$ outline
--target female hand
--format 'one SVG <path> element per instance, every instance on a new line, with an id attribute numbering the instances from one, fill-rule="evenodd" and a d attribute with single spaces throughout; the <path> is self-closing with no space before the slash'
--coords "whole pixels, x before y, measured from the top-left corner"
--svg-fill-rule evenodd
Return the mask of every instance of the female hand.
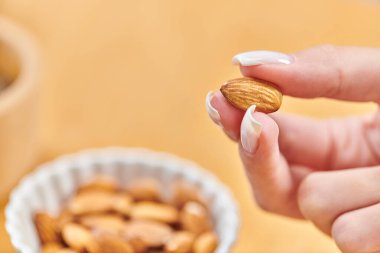
<path id="1" fill-rule="evenodd" d="M 308 219 L 324 232 L 332 236 L 341 250 L 346 253 L 369 253 L 380 252 L 380 111 L 366 116 L 327 120 L 324 121 L 276 113 L 268 115 L 254 111 L 254 106 L 245 112 L 231 106 L 219 92 L 215 93 L 210 92 L 207 97 L 207 111 L 214 122 L 221 126 L 226 134 L 233 140 L 239 143 L 240 154 L 257 203 L 264 210 L 292 217 Z M 280 87 L 285 95 L 306 98 L 324 97 L 344 100 L 380 103 L 380 49 L 352 47 L 337 47 L 328 45 L 302 51 L 291 55 L 266 51 L 256 51 L 240 54 L 234 57 L 234 63 L 239 64 L 243 75 L 268 81 Z"/>

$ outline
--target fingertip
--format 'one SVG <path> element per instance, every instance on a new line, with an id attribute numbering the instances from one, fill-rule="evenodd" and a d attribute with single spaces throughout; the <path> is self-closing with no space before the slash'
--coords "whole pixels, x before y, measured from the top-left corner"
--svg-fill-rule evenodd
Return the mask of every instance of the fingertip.
<path id="1" fill-rule="evenodd" d="M 277 148 L 278 150 L 278 140 L 279 130 L 278 126 L 274 120 L 269 116 L 263 113 L 259 112 L 254 112 L 254 105 L 247 110 L 241 125 L 241 144 L 242 150 L 245 155 L 249 157 L 256 156 L 266 156 L 272 152 Z"/>
<path id="2" fill-rule="evenodd" d="M 274 133 L 277 135 L 278 135 L 279 130 L 278 126 L 276 122 L 270 115 L 260 112 L 254 112 L 253 114 L 254 118 L 260 122 L 263 126 L 263 132 L 267 132 Z"/>
<path id="3" fill-rule="evenodd" d="M 225 116 L 227 116 L 231 114 L 234 115 L 238 115 L 242 116 L 244 113 L 245 112 L 231 105 L 225 98 L 221 92 L 222 91 L 217 91 L 216 93 L 215 91 L 214 97 L 211 101 L 211 103 L 215 109 L 216 109 L 221 113 L 225 114 Z"/>
<path id="4" fill-rule="evenodd" d="M 279 64 L 265 64 L 254 66 L 240 66 L 240 71 L 243 76 L 257 79 L 274 84 L 277 87 L 286 95 L 293 95 L 293 90 L 295 86 L 294 84 L 303 74 L 299 72 L 302 67 L 300 67 L 293 63 L 289 65 Z"/>
<path id="5" fill-rule="evenodd" d="M 279 128 L 277 124 L 269 115 L 259 112 L 254 112 L 253 116 L 262 126 L 262 130 L 259 141 L 260 143 L 257 152 L 258 155 L 267 155 L 270 153 L 274 152 L 274 150 L 278 149 Z"/>
<path id="6" fill-rule="evenodd" d="M 307 98 L 324 97 L 345 100 L 368 102 L 369 101 L 377 102 L 380 100 L 378 90 L 379 71 L 373 71 L 380 66 L 379 56 L 380 52 L 379 48 L 349 47 L 340 47 L 332 45 L 323 45 L 287 55 L 275 52 L 266 53 L 254 52 L 244 53 L 237 58 L 243 75 L 249 77 L 260 79 L 274 84 L 280 88 L 284 94 L 297 97 Z M 294 60 L 287 60 L 287 56 Z M 359 81 L 360 85 L 356 85 Z"/>
<path id="7" fill-rule="evenodd" d="M 259 138 L 261 134 L 262 128 L 262 124 L 255 119 L 253 115 L 254 110 L 256 109 L 256 105 L 251 105 L 246 112 L 243 118 L 241 125 L 240 134 L 241 132 L 241 137 L 240 141 L 243 148 L 247 153 L 254 154 L 256 151 L 258 147 L 259 143 Z"/>
<path id="8" fill-rule="evenodd" d="M 244 115 L 244 111 L 238 109 L 232 106 L 224 97 L 220 91 L 216 91 L 214 95 L 210 102 L 212 106 L 218 113 L 220 117 L 220 122 L 224 131 L 229 137 L 235 141 L 238 141 L 240 136 L 240 126 L 242 119 Z"/>
<path id="9" fill-rule="evenodd" d="M 262 128 L 259 138 L 259 144 L 256 152 L 252 153 L 249 152 L 244 148 L 243 141 L 239 147 L 240 155 L 241 159 L 246 171 L 247 176 L 251 184 L 254 191 L 255 198 L 261 208 L 267 211 L 279 213 L 291 213 L 292 216 L 297 217 L 301 216 L 295 204 L 291 207 L 294 204 L 282 203 L 283 199 L 288 199 L 294 186 L 294 182 L 292 180 L 287 162 L 279 153 L 278 138 L 279 129 L 274 120 L 268 115 L 258 112 L 254 112 L 251 117 L 260 124 Z M 286 206 L 290 206 L 289 210 L 286 210 Z"/>

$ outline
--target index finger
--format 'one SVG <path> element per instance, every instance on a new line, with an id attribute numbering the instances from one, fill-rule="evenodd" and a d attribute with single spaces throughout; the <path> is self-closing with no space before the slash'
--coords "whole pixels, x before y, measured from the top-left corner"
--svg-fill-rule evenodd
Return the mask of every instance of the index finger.
<path id="1" fill-rule="evenodd" d="M 380 103 L 380 49 L 375 48 L 353 47 L 342 47 L 327 45 L 305 50 L 289 55 L 267 51 L 252 51 L 236 55 L 232 62 L 240 64 L 243 75 L 260 79 L 273 83 L 279 87 L 286 95 L 305 98 L 323 97 L 354 101 L 360 101 L 364 102 L 371 101 Z"/>

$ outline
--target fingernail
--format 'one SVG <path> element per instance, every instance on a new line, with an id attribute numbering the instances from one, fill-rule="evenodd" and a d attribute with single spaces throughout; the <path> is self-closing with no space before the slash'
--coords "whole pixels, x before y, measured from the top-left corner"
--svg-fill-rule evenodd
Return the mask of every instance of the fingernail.
<path id="1" fill-rule="evenodd" d="M 220 116 L 217 110 L 212 106 L 211 101 L 215 94 L 215 92 L 211 91 L 207 94 L 206 101 L 206 109 L 210 118 L 219 126 L 222 127 L 221 120 Z"/>
<path id="2" fill-rule="evenodd" d="M 253 118 L 253 113 L 255 110 L 256 106 L 252 104 L 246 112 L 243 118 L 241 126 L 241 142 L 243 149 L 247 152 L 252 154 L 255 153 L 258 147 L 259 142 L 259 138 L 262 130 L 262 125 L 257 121 Z"/>
<path id="3" fill-rule="evenodd" d="M 232 63 L 238 65 L 247 66 L 251 66 L 263 64 L 271 64 L 275 63 L 284 64 L 291 64 L 294 60 L 295 59 L 291 56 L 283 53 L 271 51 L 251 51 L 247 52 L 239 53 L 232 58 Z"/>

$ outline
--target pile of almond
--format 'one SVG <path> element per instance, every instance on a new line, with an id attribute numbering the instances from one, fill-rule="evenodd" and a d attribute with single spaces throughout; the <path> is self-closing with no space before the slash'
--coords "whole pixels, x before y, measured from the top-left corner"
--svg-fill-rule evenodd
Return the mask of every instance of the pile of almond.
<path id="1" fill-rule="evenodd" d="M 213 253 L 217 246 L 217 238 L 213 230 L 210 214 L 206 207 L 205 203 L 193 187 L 183 182 L 177 182 L 173 184 L 171 197 L 164 201 L 161 192 L 161 185 L 153 179 L 139 179 L 123 190 L 114 180 L 104 177 L 99 177 L 94 180 L 80 187 L 76 193 L 67 202 L 58 217 L 54 217 L 46 212 L 37 212 L 34 218 L 36 227 L 41 243 L 41 253 L 48 253 L 180 253 Z"/>

